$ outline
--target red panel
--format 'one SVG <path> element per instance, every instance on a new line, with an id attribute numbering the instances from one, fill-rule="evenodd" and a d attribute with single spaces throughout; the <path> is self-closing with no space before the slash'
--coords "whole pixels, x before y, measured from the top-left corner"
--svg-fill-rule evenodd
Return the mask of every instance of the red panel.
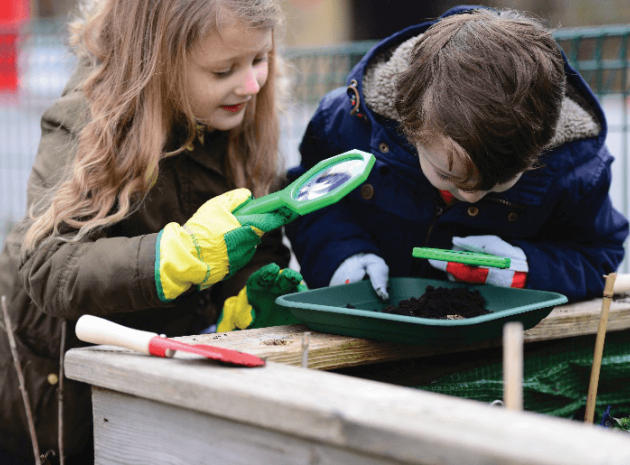
<path id="1" fill-rule="evenodd" d="M 16 92 L 18 87 L 17 64 L 17 33 L 0 33 L 0 92 Z"/>
<path id="2" fill-rule="evenodd" d="M 23 21 L 29 18 L 29 0 L 0 0 L 0 93 L 9 92 L 13 93 L 17 91 L 18 84 L 17 61 L 17 48 L 18 28 Z"/>
<path id="3" fill-rule="evenodd" d="M 29 18 L 29 0 L 0 0 L 0 27 L 4 28 L 16 26 L 22 21 Z"/>

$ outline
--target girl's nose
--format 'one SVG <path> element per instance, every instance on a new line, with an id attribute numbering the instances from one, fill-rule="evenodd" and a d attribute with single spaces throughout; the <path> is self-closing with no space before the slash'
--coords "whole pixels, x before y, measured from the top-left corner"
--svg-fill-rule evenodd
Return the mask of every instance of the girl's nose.
<path id="1" fill-rule="evenodd" d="M 256 68 L 250 67 L 244 75 L 237 88 L 236 93 L 244 96 L 253 95 L 257 94 L 260 90 L 261 84 L 259 81 L 259 72 Z"/>
<path id="2" fill-rule="evenodd" d="M 470 203 L 474 203 L 482 199 L 487 193 L 487 191 L 464 191 L 460 190 L 459 193 L 462 199 Z"/>

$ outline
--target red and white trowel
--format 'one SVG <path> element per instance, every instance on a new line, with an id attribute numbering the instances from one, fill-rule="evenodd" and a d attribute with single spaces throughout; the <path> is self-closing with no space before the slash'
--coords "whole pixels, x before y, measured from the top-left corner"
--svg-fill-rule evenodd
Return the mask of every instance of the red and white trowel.
<path id="1" fill-rule="evenodd" d="M 96 344 L 111 345 L 136 351 L 144 354 L 170 358 L 178 351 L 195 354 L 227 364 L 248 367 L 257 367 L 265 365 L 265 361 L 256 356 L 229 349 L 215 347 L 202 344 L 190 344 L 167 338 L 156 333 L 129 328 L 102 318 L 89 315 L 84 315 L 78 319 L 75 330 L 77 337 L 82 341 Z"/>

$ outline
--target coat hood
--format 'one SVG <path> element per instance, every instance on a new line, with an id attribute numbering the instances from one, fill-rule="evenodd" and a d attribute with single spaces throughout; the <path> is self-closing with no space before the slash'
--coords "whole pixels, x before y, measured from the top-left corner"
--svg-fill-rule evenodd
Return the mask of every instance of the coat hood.
<path id="1" fill-rule="evenodd" d="M 395 89 L 397 76 L 408 67 L 412 50 L 422 35 L 435 22 L 426 22 L 403 30 L 378 43 L 354 69 L 349 78 L 349 83 L 355 81 L 358 92 L 362 95 L 363 112 L 370 120 L 376 115 L 395 121 L 400 121 L 394 102 Z M 582 78 L 569 64 L 563 52 L 567 84 L 559 121 L 553 138 L 549 145 L 550 149 L 577 140 L 594 137 L 600 139 L 599 143 L 603 145 L 607 128 L 604 114 L 597 100 Z M 446 12 L 442 17 L 460 13 L 471 8 L 457 7 Z"/>

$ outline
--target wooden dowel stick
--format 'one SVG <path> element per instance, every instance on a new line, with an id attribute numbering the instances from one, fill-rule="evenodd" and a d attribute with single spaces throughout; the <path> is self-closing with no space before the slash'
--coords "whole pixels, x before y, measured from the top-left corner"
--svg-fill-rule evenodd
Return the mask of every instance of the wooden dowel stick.
<path id="1" fill-rule="evenodd" d="M 302 338 L 302 356 L 301 367 L 304 368 L 308 368 L 308 356 L 310 337 L 310 332 L 304 332 Z"/>
<path id="2" fill-rule="evenodd" d="M 522 392 L 523 376 L 523 324 L 520 322 L 511 322 L 504 325 L 503 336 L 503 371 L 504 393 L 504 403 L 506 408 L 510 410 L 519 411 L 523 409 L 523 396 Z"/>
<path id="3" fill-rule="evenodd" d="M 593 362 L 587 398 L 585 421 L 587 423 L 593 423 L 595 410 L 599 376 L 600 372 L 607 325 L 610 306 L 612 301 L 614 285 L 616 277 L 616 273 L 607 274 L 603 297 L 601 314 L 596 339 Z"/>

